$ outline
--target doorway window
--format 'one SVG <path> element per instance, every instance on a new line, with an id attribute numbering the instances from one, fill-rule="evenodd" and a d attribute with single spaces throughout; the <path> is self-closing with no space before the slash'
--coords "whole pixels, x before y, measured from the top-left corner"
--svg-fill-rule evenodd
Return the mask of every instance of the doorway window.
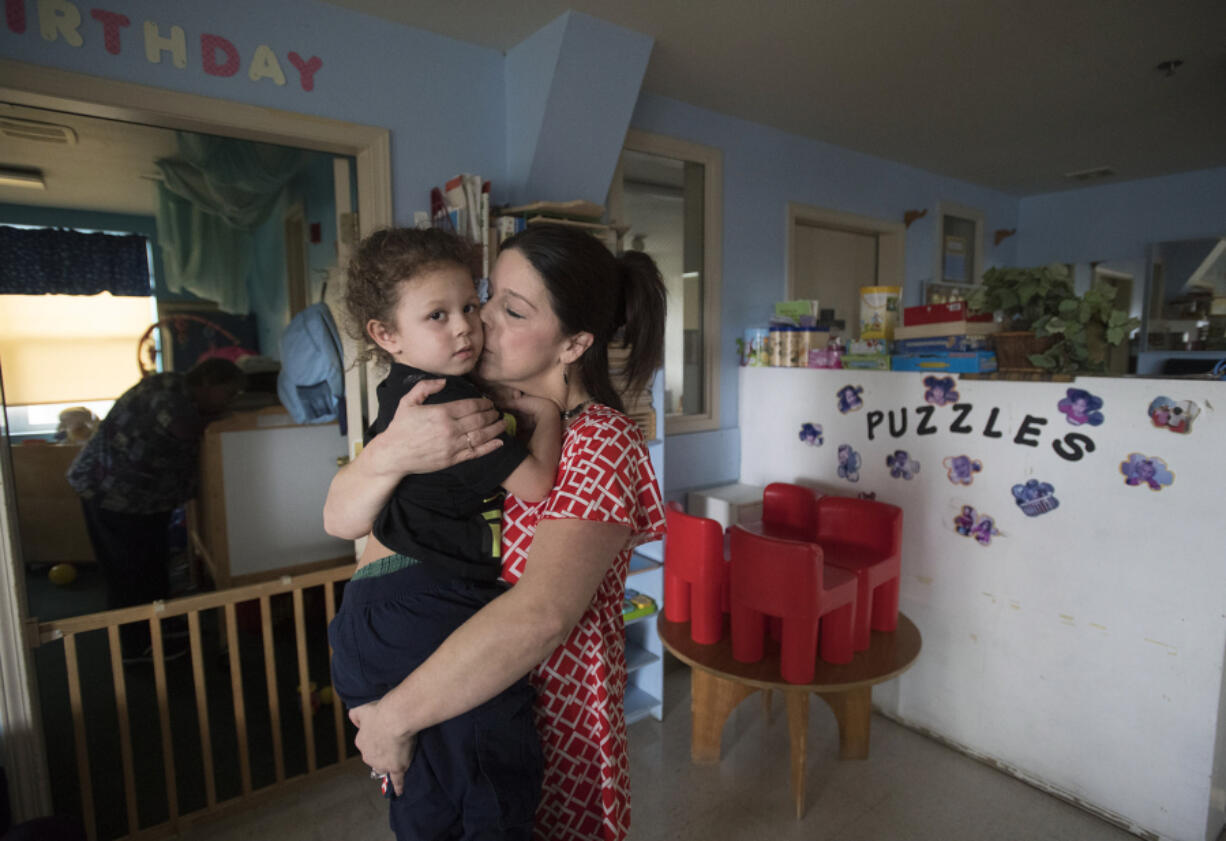
<path id="1" fill-rule="evenodd" d="M 722 153 L 717 149 L 632 130 L 627 138 L 609 196 L 610 218 L 628 228 L 622 240 L 627 247 L 649 253 L 658 264 L 668 294 L 663 377 L 666 435 L 714 429 L 719 427 L 718 369 L 719 365 L 719 305 L 722 229 Z"/>
<path id="2" fill-rule="evenodd" d="M 788 280 L 786 295 L 788 299 L 818 300 L 819 309 L 825 313 L 845 338 L 859 337 L 862 287 L 902 285 L 904 270 L 905 226 L 901 223 L 789 202 L 787 221 L 787 254 Z"/>

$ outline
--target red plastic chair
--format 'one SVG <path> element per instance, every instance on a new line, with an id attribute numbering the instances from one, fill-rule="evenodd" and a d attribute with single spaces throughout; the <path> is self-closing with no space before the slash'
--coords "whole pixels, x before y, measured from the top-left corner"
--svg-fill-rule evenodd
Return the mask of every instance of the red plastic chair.
<path id="1" fill-rule="evenodd" d="M 813 540 L 817 532 L 817 503 L 820 493 L 810 488 L 789 483 L 775 482 L 767 485 L 764 490 L 762 516 L 763 525 L 770 535 L 799 540 Z"/>
<path id="2" fill-rule="evenodd" d="M 807 535 L 822 546 L 826 563 L 855 573 L 858 584 L 857 612 L 854 640 L 855 651 L 869 648 L 872 630 L 887 632 L 897 628 L 902 530 L 902 509 L 886 503 L 836 496 L 818 496 L 812 489 L 787 483 L 772 483 L 764 491 L 763 522 L 774 533 Z"/>
<path id="3" fill-rule="evenodd" d="M 709 644 L 719 642 L 723 635 L 723 616 L 728 610 L 728 574 L 722 529 L 716 520 L 689 515 L 674 501 L 666 507 L 667 535 L 665 539 L 664 570 L 664 613 L 669 622 L 691 622 L 691 637 L 696 643 Z"/>
<path id="4" fill-rule="evenodd" d="M 739 662 L 755 662 L 763 658 L 767 615 L 781 619 L 782 635 L 780 653 L 782 678 L 792 684 L 813 683 L 818 652 L 824 661 L 847 664 L 853 657 L 852 635 L 856 603 L 856 582 L 853 574 L 823 564 L 821 547 L 814 543 L 788 540 L 758 535 L 734 524 L 731 528 L 730 592 L 732 653 Z"/>
<path id="5" fill-rule="evenodd" d="M 896 630 L 898 613 L 903 514 L 899 507 L 882 502 L 842 497 L 828 496 L 817 501 L 818 521 L 817 540 L 824 550 L 829 563 L 855 573 L 859 586 L 861 612 L 857 619 L 855 634 L 856 650 L 863 650 L 870 645 L 870 630 L 888 632 Z"/>

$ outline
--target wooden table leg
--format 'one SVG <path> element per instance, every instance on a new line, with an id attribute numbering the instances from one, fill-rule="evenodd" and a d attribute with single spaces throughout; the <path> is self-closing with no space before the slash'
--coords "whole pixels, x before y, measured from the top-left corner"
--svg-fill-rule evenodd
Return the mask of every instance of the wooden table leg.
<path id="1" fill-rule="evenodd" d="M 716 764 L 720 759 L 722 729 L 731 711 L 745 698 L 757 690 L 755 687 L 718 677 L 702 669 L 692 668 L 691 673 L 691 701 L 692 723 L 691 754 L 692 761 L 697 764 Z"/>
<path id="2" fill-rule="evenodd" d="M 795 799 L 796 818 L 802 818 L 804 809 L 805 774 L 808 722 L 808 691 L 785 690 L 790 740 L 791 784 Z"/>
<path id="3" fill-rule="evenodd" d="M 829 706 L 835 715 L 839 730 L 840 748 L 840 759 L 866 759 L 869 755 L 872 686 L 864 686 L 840 692 L 826 693 L 817 693 Z"/>

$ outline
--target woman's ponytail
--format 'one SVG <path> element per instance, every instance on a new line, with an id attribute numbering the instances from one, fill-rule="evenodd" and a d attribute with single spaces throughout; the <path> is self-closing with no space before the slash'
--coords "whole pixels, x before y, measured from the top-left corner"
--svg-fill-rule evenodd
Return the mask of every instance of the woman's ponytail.
<path id="1" fill-rule="evenodd" d="M 623 308 L 619 315 L 622 341 L 630 351 L 621 375 L 627 387 L 624 393 L 635 394 L 648 387 L 655 373 L 663 363 L 663 345 L 667 295 L 658 267 L 650 256 L 640 251 L 626 251 L 618 260 L 622 272 L 623 286 Z"/>

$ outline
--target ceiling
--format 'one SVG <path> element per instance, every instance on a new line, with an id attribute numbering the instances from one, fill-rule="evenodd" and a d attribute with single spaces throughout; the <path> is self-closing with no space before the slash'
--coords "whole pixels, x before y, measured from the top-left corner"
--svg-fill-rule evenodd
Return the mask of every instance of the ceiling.
<path id="1" fill-rule="evenodd" d="M 651 36 L 656 40 L 642 89 L 709 109 L 1020 196 L 1226 165 L 1226 3 L 1221 0 L 928 0 L 794 0 L 790 2 L 607 0 L 326 0 L 332 4 L 499 50 L 507 50 L 570 8 Z M 1108 166 L 1117 173 L 1092 183 L 1067 179 L 1063 174 Z M 1185 62 L 1172 77 L 1154 69 L 1169 58 Z"/>
<path id="2" fill-rule="evenodd" d="M 175 132 L 166 129 L 0 103 L 0 132 L 10 123 L 28 121 L 45 126 L 58 126 L 72 130 L 69 136 L 75 142 L 63 143 L 20 139 L 0 133 L 3 152 L 0 159 L 3 165 L 41 169 L 46 186 L 43 190 L 0 185 L 0 203 L 79 209 L 152 216 L 155 212 L 156 198 L 154 160 L 177 154 Z"/>

